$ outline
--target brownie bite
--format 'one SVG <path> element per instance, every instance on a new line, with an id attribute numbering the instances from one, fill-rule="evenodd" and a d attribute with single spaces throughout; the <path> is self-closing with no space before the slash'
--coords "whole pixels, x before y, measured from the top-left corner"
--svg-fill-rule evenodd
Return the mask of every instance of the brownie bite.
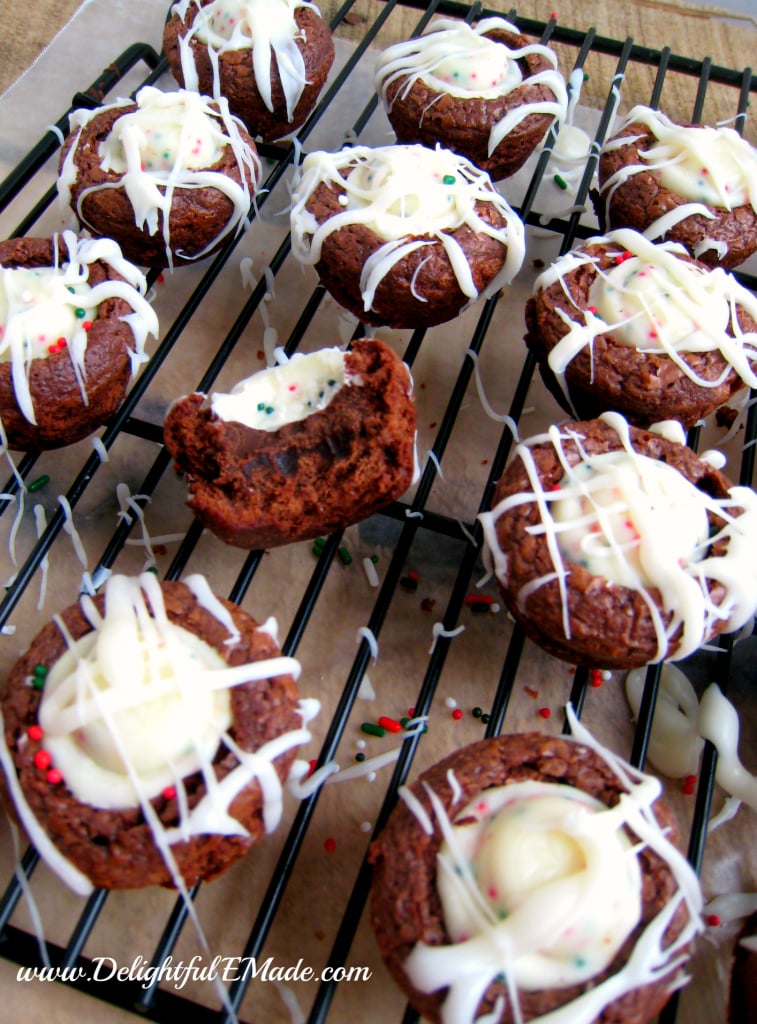
<path id="1" fill-rule="evenodd" d="M 246 853 L 280 819 L 282 789 L 299 746 L 310 737 L 303 724 L 316 710 L 297 696 L 298 662 L 280 655 L 272 620 L 261 626 L 242 609 L 214 595 L 203 576 L 189 576 L 185 582 L 160 582 L 149 572 L 140 577 L 110 576 L 103 595 L 83 598 L 42 629 L 9 674 L 2 692 L 4 795 L 42 857 L 76 893 L 86 894 L 93 886 L 111 888 L 190 885 L 217 876 Z"/>
<path id="2" fill-rule="evenodd" d="M 22 450 L 47 450 L 74 443 L 92 433 L 116 412 L 138 367 L 146 360 L 145 345 L 148 336 L 158 337 L 158 319 L 145 297 L 147 286 L 144 274 L 124 258 L 117 244 L 109 239 L 80 239 L 71 231 L 48 238 L 16 238 L 0 243 L 0 435 L 7 448 Z"/>
<path id="3" fill-rule="evenodd" d="M 214 100 L 186 90 L 166 93 L 147 85 L 138 91 L 134 102 L 121 100 L 93 111 L 76 110 L 71 118 L 72 131 L 61 152 L 58 182 L 60 204 L 71 208 L 81 227 L 95 235 L 114 238 L 132 262 L 155 268 L 185 264 L 209 256 L 246 227 L 262 169 L 253 140 L 242 123 L 230 114 L 225 98 Z"/>
<path id="4" fill-rule="evenodd" d="M 412 786 L 399 792 L 401 798 L 370 852 L 373 869 L 371 920 L 385 964 L 415 1009 L 428 1021 L 472 1024 L 479 1019 L 498 1024 L 533 1020 L 562 1009 L 562 1019 L 579 1024 L 641 1024 L 653 1018 L 667 1000 L 675 974 L 701 924 L 701 897 L 696 877 L 678 850 L 678 829 L 671 811 L 659 800 L 660 782 L 635 771 L 580 730 L 581 741 L 524 733 L 483 740 L 456 751 L 423 773 Z"/>
<path id="5" fill-rule="evenodd" d="M 509 22 L 499 16 L 480 20 L 475 27 L 454 19 L 436 19 L 423 35 L 392 45 L 380 55 L 375 84 L 399 143 L 420 143 L 432 147 L 438 143 L 466 157 L 496 181 L 514 175 L 542 140 L 553 123 L 565 119 L 568 93 L 553 52 L 545 46 L 528 40 Z"/>
<path id="6" fill-rule="evenodd" d="M 495 191 L 487 174 L 448 149 L 416 146 L 348 147 L 337 153 L 315 152 L 305 157 L 293 195 L 291 217 L 293 252 L 302 263 L 314 266 L 323 285 L 337 301 L 364 324 L 400 328 L 430 327 L 455 318 L 482 295 L 488 297 L 512 281 L 522 264 L 525 249 L 523 224 L 504 198 Z"/>
<path id="7" fill-rule="evenodd" d="M 757 151 L 732 128 L 674 123 L 659 111 L 636 105 L 626 117 L 619 131 L 603 145 L 598 166 L 599 191 L 594 202 L 602 229 L 631 227 L 651 238 L 680 242 L 691 255 L 707 264 L 732 269 L 742 264 L 757 248 Z"/>
<path id="8" fill-rule="evenodd" d="M 538 278 L 526 308 L 526 343 L 536 356 L 544 381 L 562 406 L 574 417 L 591 418 L 609 410 L 618 411 L 637 426 L 648 427 L 663 420 L 675 419 L 688 429 L 744 389 L 757 387 L 757 298 L 728 272 L 693 260 L 678 243 L 653 243 L 632 229 L 619 229 L 605 236 L 592 238 L 572 252 L 561 257 Z"/>
<path id="9" fill-rule="evenodd" d="M 703 459 L 685 446 L 683 430 L 675 424 L 677 436 L 636 429 L 617 413 L 605 413 L 597 420 L 568 423 L 521 443 L 497 486 L 491 511 L 480 516 L 497 581 L 507 607 L 529 637 L 550 653 L 570 663 L 597 668 L 620 669 L 687 657 L 718 634 L 739 629 L 757 610 L 757 496 L 751 488 L 732 486 L 713 458 Z"/>
<path id="10" fill-rule="evenodd" d="M 415 443 L 416 416 L 409 370 L 389 347 L 376 340 L 360 340 L 346 354 L 336 347 L 293 357 L 286 364 L 264 370 L 243 381 L 227 394 L 192 394 L 173 403 L 164 426 L 165 442 L 189 488 L 188 504 L 202 524 L 227 543 L 244 548 L 266 548 L 322 535 L 361 521 L 402 495 L 412 482 L 416 468 Z"/>
<path id="11" fill-rule="evenodd" d="M 165 26 L 163 44 L 170 69 L 181 86 L 216 97 L 225 96 L 232 112 L 242 120 L 254 137 L 260 136 L 266 142 L 277 140 L 299 128 L 310 114 L 324 85 L 334 59 L 333 39 L 315 4 L 301 0 L 180 0 L 171 7 L 171 14 Z"/>

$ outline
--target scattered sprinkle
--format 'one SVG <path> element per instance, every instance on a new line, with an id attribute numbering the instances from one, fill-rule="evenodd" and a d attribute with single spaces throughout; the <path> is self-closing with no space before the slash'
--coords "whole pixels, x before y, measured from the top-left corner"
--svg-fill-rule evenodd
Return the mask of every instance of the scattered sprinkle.
<path id="1" fill-rule="evenodd" d="M 601 687 L 603 682 L 603 675 L 602 670 L 598 669 L 592 669 L 590 675 L 590 681 L 592 686 L 596 688 Z"/>
<path id="2" fill-rule="evenodd" d="M 421 600 L 420 606 L 422 611 L 428 612 L 432 611 L 436 602 L 434 598 L 426 597 Z"/>
<path id="3" fill-rule="evenodd" d="M 176 797 L 177 793 L 175 786 L 169 785 L 164 788 L 162 792 L 162 796 L 167 800 L 172 800 Z"/>
<path id="4" fill-rule="evenodd" d="M 365 821 L 361 823 L 360 828 L 363 833 L 367 833 L 371 831 L 372 827 L 371 823 L 369 821 Z"/>
<path id="5" fill-rule="evenodd" d="M 490 720 L 490 715 L 487 713 L 483 713 L 481 716 L 481 722 L 486 725 L 489 724 Z"/>
<path id="6" fill-rule="evenodd" d="M 308 777 L 314 773 L 317 763 L 317 759 L 311 759 L 309 762 L 309 766 Z"/>
<path id="7" fill-rule="evenodd" d="M 320 557 L 325 547 L 326 542 L 324 538 L 317 538 L 314 542 L 312 548 L 313 553 L 316 557 Z"/>
<path id="8" fill-rule="evenodd" d="M 403 727 L 401 723 L 388 716 L 381 716 L 378 720 L 378 725 L 387 731 L 393 733 L 397 733 L 401 732 Z"/>
<path id="9" fill-rule="evenodd" d="M 457 701 L 451 697 L 447 697 L 444 702 L 446 707 L 453 709 L 457 707 Z"/>
<path id="10" fill-rule="evenodd" d="M 46 777 L 48 782 L 52 785 L 59 785 L 63 780 L 62 772 L 56 768 L 51 768 L 47 773 Z"/>
<path id="11" fill-rule="evenodd" d="M 459 708 L 455 708 L 452 712 L 452 718 L 455 720 L 461 720 L 463 717 L 463 711 Z"/>
<path id="12" fill-rule="evenodd" d="M 464 600 L 464 604 L 469 607 L 473 613 L 481 613 L 490 611 L 493 600 L 491 596 L 483 594 L 468 594 Z"/>
<path id="13" fill-rule="evenodd" d="M 386 729 L 382 726 L 375 723 L 366 722 L 361 724 L 361 731 L 368 735 L 379 737 L 384 737 L 386 733 Z"/>
<path id="14" fill-rule="evenodd" d="M 371 558 L 365 557 L 363 560 L 363 565 L 369 584 L 374 588 L 379 586 L 379 578 L 375 566 L 375 564 Z"/>
<path id="15" fill-rule="evenodd" d="M 477 706 L 472 709 L 472 714 L 474 718 L 480 719 L 483 714 L 483 709 L 479 706 Z"/>
<path id="16" fill-rule="evenodd" d="M 548 720 L 551 716 L 551 710 L 547 707 L 543 707 L 539 709 L 538 714 L 543 718 Z"/>
<path id="17" fill-rule="evenodd" d="M 410 592 L 416 592 L 418 585 L 418 574 L 415 572 L 411 572 L 400 579 L 399 583 L 402 588 Z"/>
<path id="18" fill-rule="evenodd" d="M 28 728 L 27 733 L 28 737 L 33 741 L 38 741 L 42 739 L 43 734 L 43 730 L 38 724 L 34 724 Z"/>
<path id="19" fill-rule="evenodd" d="M 553 179 L 555 183 L 560 189 L 564 190 L 568 190 L 568 184 L 562 176 L 558 174 L 555 174 Z"/>
<path id="20" fill-rule="evenodd" d="M 539 691 L 527 685 L 525 685 L 523 689 L 526 694 L 533 699 L 537 699 L 539 695 Z"/>
<path id="21" fill-rule="evenodd" d="M 34 754 L 34 763 L 37 768 L 42 771 L 46 771 L 51 767 L 52 761 L 52 757 L 49 751 L 41 749 Z"/>
<path id="22" fill-rule="evenodd" d="M 343 546 L 338 549 L 338 554 L 340 559 L 345 566 L 349 566 L 353 562 L 352 556 L 347 548 Z"/>
<path id="23" fill-rule="evenodd" d="M 355 754 L 355 761 L 359 763 L 361 763 L 365 760 L 366 754 L 361 751 Z"/>
<path id="24" fill-rule="evenodd" d="M 27 485 L 27 489 L 31 494 L 41 489 L 48 484 L 50 480 L 50 476 L 46 474 L 43 474 Z"/>
<path id="25" fill-rule="evenodd" d="M 444 185 L 450 185 L 455 184 L 456 180 L 455 176 L 450 174 L 444 175 L 442 180 Z"/>
<path id="26" fill-rule="evenodd" d="M 721 918 L 716 914 L 711 914 L 706 917 L 706 922 L 709 926 L 716 927 L 721 926 Z"/>
<path id="27" fill-rule="evenodd" d="M 336 840 L 332 837 L 330 837 L 325 840 L 324 845 L 325 850 L 330 853 L 335 851 L 336 847 Z"/>

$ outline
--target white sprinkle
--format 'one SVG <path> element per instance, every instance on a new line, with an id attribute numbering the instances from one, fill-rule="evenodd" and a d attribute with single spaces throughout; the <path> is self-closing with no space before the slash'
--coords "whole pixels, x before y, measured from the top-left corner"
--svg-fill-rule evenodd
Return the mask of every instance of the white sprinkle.
<path id="1" fill-rule="evenodd" d="M 375 771 L 371 771 L 368 775 L 367 777 L 367 781 L 371 783 L 375 781 L 376 777 L 376 773 Z"/>
<path id="2" fill-rule="evenodd" d="M 445 706 L 450 709 L 453 709 L 457 707 L 457 701 L 451 697 L 447 697 L 444 702 Z"/>
<path id="3" fill-rule="evenodd" d="M 16 631 L 17 626 L 8 624 L 3 626 L 0 630 L 0 633 L 5 636 L 13 636 Z"/>
<path id="4" fill-rule="evenodd" d="M 498 603 L 494 603 L 490 606 L 490 610 L 492 614 L 498 614 L 501 610 L 501 605 Z"/>
<path id="5" fill-rule="evenodd" d="M 356 745 L 359 750 L 363 750 L 366 746 L 366 741 L 365 741 L 361 739 L 357 741 Z"/>
<path id="6" fill-rule="evenodd" d="M 364 833 L 369 833 L 372 829 L 372 824 L 368 821 L 363 821 L 360 826 L 360 830 Z"/>
<path id="7" fill-rule="evenodd" d="M 375 565 L 370 557 L 363 557 L 363 565 L 369 584 L 373 587 L 379 587 L 379 577 Z"/>

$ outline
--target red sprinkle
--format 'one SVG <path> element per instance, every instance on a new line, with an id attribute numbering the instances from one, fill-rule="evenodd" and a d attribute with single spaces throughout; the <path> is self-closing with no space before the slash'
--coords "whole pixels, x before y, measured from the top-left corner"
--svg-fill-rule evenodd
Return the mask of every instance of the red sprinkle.
<path id="1" fill-rule="evenodd" d="M 617 255 L 614 259 L 614 264 L 619 265 L 631 258 L 633 255 L 630 251 L 626 251 L 621 254 Z"/>
<path id="2" fill-rule="evenodd" d="M 63 780 L 62 772 L 56 768 L 51 768 L 47 773 L 47 781 L 52 785 L 59 785 Z"/>
<path id="3" fill-rule="evenodd" d="M 158 283 L 164 283 L 165 279 L 164 273 L 160 273 L 157 278 Z"/>
<path id="4" fill-rule="evenodd" d="M 601 687 L 602 683 L 602 674 L 601 670 L 597 669 L 592 669 L 590 675 L 590 680 L 593 687 L 597 688 Z"/>
<path id="5" fill-rule="evenodd" d="M 436 601 L 430 597 L 426 597 L 420 602 L 420 606 L 422 610 L 428 612 L 432 611 L 435 605 Z"/>
<path id="6" fill-rule="evenodd" d="M 465 605 L 472 608 L 481 607 L 489 607 L 493 604 L 493 599 L 490 595 L 480 594 L 470 594 L 465 597 L 464 602 Z"/>
<path id="7" fill-rule="evenodd" d="M 551 710 L 547 707 L 543 707 L 539 709 L 538 713 L 542 718 L 547 719 L 551 717 Z"/>
<path id="8" fill-rule="evenodd" d="M 706 922 L 709 926 L 716 927 L 721 926 L 721 918 L 716 914 L 711 914 L 706 917 Z"/>
<path id="9" fill-rule="evenodd" d="M 37 724 L 36 724 L 29 727 L 27 731 L 28 737 L 33 741 L 37 741 L 41 740 L 43 735 L 43 731 L 41 727 Z"/>
<path id="10" fill-rule="evenodd" d="M 415 716 L 415 708 L 413 705 L 412 707 L 408 708 L 408 714 L 411 718 Z"/>
<path id="11" fill-rule="evenodd" d="M 524 691 L 527 695 L 533 699 L 537 699 L 539 695 L 539 691 L 526 685 L 524 687 Z"/>
<path id="12" fill-rule="evenodd" d="M 34 763 L 37 768 L 42 771 L 49 769 L 52 763 L 52 757 L 48 750 L 40 749 L 42 750 L 37 751 L 34 757 Z"/>
<path id="13" fill-rule="evenodd" d="M 463 718 L 463 711 L 459 708 L 457 708 L 452 711 L 452 719 L 459 720 Z"/>
<path id="14" fill-rule="evenodd" d="M 309 768 L 308 777 L 313 774 L 317 764 L 317 759 L 312 759 L 309 763 Z"/>
<path id="15" fill-rule="evenodd" d="M 697 779 L 697 775 L 692 774 L 685 776 L 685 783 L 692 786 L 696 785 Z"/>
<path id="16" fill-rule="evenodd" d="M 401 723 L 388 716 L 382 716 L 378 718 L 378 725 L 384 728 L 389 732 L 398 733 L 402 731 L 402 727 Z"/>
<path id="17" fill-rule="evenodd" d="M 169 785 L 162 790 L 162 796 L 167 800 L 171 800 L 175 798 L 177 794 L 175 786 Z"/>
<path id="18" fill-rule="evenodd" d="M 690 777 L 687 777 L 682 786 L 682 792 L 686 795 L 690 795 L 694 794 L 695 790 L 695 781 L 690 781 Z"/>
<path id="19" fill-rule="evenodd" d="M 328 837 L 324 843 L 324 847 L 327 852 L 333 852 L 336 848 L 336 840 L 332 837 Z"/>
<path id="20" fill-rule="evenodd" d="M 82 329 L 86 332 L 87 332 L 91 329 L 93 325 L 92 321 L 87 320 L 82 323 Z"/>

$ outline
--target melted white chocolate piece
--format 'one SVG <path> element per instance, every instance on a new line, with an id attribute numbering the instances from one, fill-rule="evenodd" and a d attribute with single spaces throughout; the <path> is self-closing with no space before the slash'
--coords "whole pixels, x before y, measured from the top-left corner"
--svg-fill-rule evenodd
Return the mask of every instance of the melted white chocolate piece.
<path id="1" fill-rule="evenodd" d="M 660 461 L 619 451 L 596 455 L 570 469 L 562 479 L 550 505 L 560 551 L 565 561 L 581 565 L 591 573 L 623 586 L 634 588 L 664 586 L 661 577 L 676 573 L 676 568 L 699 560 L 707 547 L 708 525 L 706 506 L 691 493 L 697 490 L 675 469 Z"/>
<path id="2" fill-rule="evenodd" d="M 503 197 L 492 189 L 489 177 L 466 159 L 438 146 L 435 150 L 417 145 L 403 146 L 346 148 L 337 153 L 318 151 L 307 155 L 302 165 L 300 179 L 293 194 L 291 215 L 293 251 L 300 261 L 313 266 L 319 262 L 324 239 L 344 225 L 363 224 L 375 232 L 384 243 L 365 263 L 360 284 L 366 312 L 370 310 L 377 285 L 395 264 L 413 250 L 438 244 L 444 247 L 462 292 L 472 301 L 479 296 L 464 252 L 451 233 L 464 225 L 499 241 L 507 250 L 504 268 L 484 291 L 488 296 L 512 280 L 524 261 L 525 248 L 523 224 Z M 306 206 L 314 190 L 322 183 L 344 189 L 344 209 L 319 225 Z M 506 221 L 501 229 L 490 226 L 474 209 L 477 202 L 491 203 Z"/>
<path id="3" fill-rule="evenodd" d="M 447 932 L 454 943 L 464 942 L 487 928 L 497 928 L 499 941 L 510 943 L 514 955 L 508 970 L 518 989 L 535 990 L 584 982 L 605 968 L 640 919 L 641 881 L 637 859 L 623 830 L 623 816 L 575 787 L 529 781 L 486 790 L 456 815 L 457 821 L 438 855 L 446 867 L 438 872 L 438 888 Z M 471 901 L 467 890 L 472 881 L 481 897 Z"/>
<path id="4" fill-rule="evenodd" d="M 566 295 L 570 295 L 564 277 L 584 265 L 597 263 L 596 257 L 586 253 L 586 246 L 599 245 L 610 250 L 618 248 L 617 264 L 607 270 L 599 270 L 590 290 L 589 309 L 575 308 L 575 320 L 562 310 L 557 311 L 569 329 L 548 354 L 548 362 L 569 401 L 565 375 L 568 366 L 579 352 L 591 348 L 594 338 L 605 334 L 640 351 L 665 355 L 696 385 L 705 388 L 718 386 L 732 369 L 748 387 L 757 387 L 757 375 L 751 363 L 757 359 L 757 332 L 742 329 L 738 321 L 738 307 L 757 321 L 757 298 L 721 267 L 709 270 L 678 258 L 685 251 L 676 243 L 655 244 L 631 229 L 620 229 L 588 240 L 582 248 L 564 255 L 538 277 L 533 288 L 537 293 L 560 281 Z M 728 365 L 719 377 L 709 380 L 698 375 L 683 356 L 688 353 L 718 350 Z"/>
<path id="5" fill-rule="evenodd" d="M 433 22 L 424 35 L 392 45 L 381 55 L 376 75 L 376 87 L 382 97 L 385 107 L 389 108 L 387 90 L 397 79 L 408 78 L 397 96 L 404 97 L 419 79 L 435 91 L 463 99 L 477 97 L 486 100 L 508 95 L 523 84 L 548 86 L 554 99 L 520 104 L 491 126 L 488 153 L 492 154 L 501 141 L 531 114 L 551 114 L 560 121 L 566 116 L 567 92 L 553 52 L 543 45 L 532 43 L 516 49 L 488 38 L 485 33 L 500 31 L 519 36 L 518 29 L 503 18 L 493 17 L 482 20 L 474 27 L 456 20 L 441 18 Z M 551 67 L 524 79 L 519 61 L 532 53 L 548 59 Z"/>
<path id="6" fill-rule="evenodd" d="M 757 610 L 757 496 L 750 488 L 733 486 L 725 499 L 717 499 L 684 480 L 669 493 L 659 487 L 661 476 L 658 469 L 650 470 L 650 459 L 633 450 L 628 422 L 617 413 L 606 413 L 600 418 L 617 433 L 623 451 L 640 478 L 638 493 L 626 492 L 635 531 L 639 533 L 638 556 L 651 584 L 639 578 L 635 586 L 646 604 L 658 639 L 657 661 L 666 658 L 671 638 L 681 629 L 678 645 L 670 660 L 679 660 L 696 651 L 722 622 L 728 632 L 741 628 Z M 524 604 L 529 594 L 556 579 L 562 602 L 564 637 L 572 637 L 567 595 L 570 565 L 560 549 L 560 536 L 566 525 L 555 520 L 553 503 L 585 493 L 585 485 L 576 480 L 577 467 L 569 467 L 562 440 L 572 439 L 581 450 L 581 436 L 569 425 L 563 428 L 551 427 L 547 435 L 540 435 L 518 445 L 513 456 L 523 461 L 531 490 L 506 497 L 490 511 L 479 516 L 495 573 L 506 588 L 508 584 L 508 563 L 496 536 L 496 521 L 509 509 L 528 502 L 538 505 L 541 522 L 529 530 L 544 536 L 554 569 L 523 587 L 517 599 Z M 530 448 L 533 444 L 551 442 L 564 467 L 570 490 L 544 490 Z M 688 559 L 684 550 L 699 536 L 706 512 L 723 522 L 716 534 L 695 547 Z M 683 547 L 671 537 L 670 524 L 683 506 L 684 512 L 676 527 L 687 539 Z M 721 604 L 713 604 L 706 581 L 723 584 L 724 594 Z M 665 626 L 650 588 L 658 589 L 660 602 L 671 618 Z M 709 545 L 724 540 L 725 549 L 722 555 L 712 555 Z M 593 463 L 593 457 L 583 454 L 576 466 Z M 624 557 L 629 576 L 633 574 L 632 564 Z M 615 553 L 622 555 L 620 545 L 615 543 Z M 674 500 L 672 517 L 670 506 L 671 494 Z"/>
<path id="7" fill-rule="evenodd" d="M 479 1002 L 491 983 L 503 976 L 515 1021 L 520 1019 L 519 990 L 560 989 L 580 975 L 586 990 L 560 1008 L 533 1019 L 546 1024 L 593 1024 L 611 1002 L 668 974 L 674 988 L 685 981 L 677 972 L 684 962 L 686 947 L 701 928 L 702 897 L 696 873 L 658 825 L 652 808 L 662 789 L 658 780 L 635 769 L 600 744 L 579 724 L 570 705 L 565 709 L 574 739 L 596 752 L 620 781 L 623 789 L 616 807 L 608 808 L 579 791 L 568 796 L 566 787 L 527 782 L 485 791 L 454 817 L 462 824 L 453 826 L 438 795 L 427 786 L 425 790 L 445 842 L 438 858 L 437 885 L 445 886 L 452 899 L 443 896 L 445 915 L 449 901 L 468 916 L 473 927 L 467 936 L 443 945 L 416 944 L 403 966 L 410 982 L 419 992 L 446 991 L 439 1019 L 450 1024 L 473 1024 L 478 1018 Z M 640 920 L 641 870 L 636 858 L 643 849 L 650 849 L 667 864 L 677 887 L 668 904 L 641 931 L 623 967 L 602 981 L 591 982 L 607 961 L 601 949 L 609 932 L 610 944 L 623 941 Z M 528 880 L 509 895 L 516 907 L 502 919 L 481 882 L 480 867 L 470 857 L 479 858 L 484 845 L 483 833 L 490 821 L 489 793 L 495 811 L 509 800 L 509 790 L 516 796 L 505 821 L 505 841 L 495 840 L 503 857 L 494 868 L 494 885 L 509 887 L 511 872 L 522 869 L 543 876 L 533 888 Z M 672 943 L 666 931 L 678 908 L 685 907 L 685 924 Z M 462 820 L 470 814 L 484 821 L 467 835 Z M 549 805 L 543 812 L 537 804 L 545 795 Z M 625 838 L 626 828 L 635 839 L 632 847 Z M 590 960 L 596 969 L 587 977 Z M 484 853 L 484 871 L 490 870 Z"/>
<path id="8" fill-rule="evenodd" d="M 304 60 L 295 42 L 301 35 L 293 13 L 299 8 L 307 8 L 319 14 L 318 7 L 306 0 L 217 0 L 201 5 L 199 0 L 179 0 L 170 10 L 184 21 L 192 7 L 198 8 L 192 27 L 179 41 L 182 71 L 186 89 L 198 89 L 198 77 L 190 42 L 195 37 L 207 47 L 213 72 L 214 96 L 217 100 L 221 94 L 218 59 L 226 52 L 250 50 L 255 85 L 268 110 L 273 111 L 271 72 L 272 61 L 275 57 L 284 94 L 288 119 L 292 121 L 294 112 L 307 82 Z"/>
<path id="9" fill-rule="evenodd" d="M 666 664 L 662 666 L 647 752 L 648 761 L 661 773 L 671 778 L 678 778 L 697 774 L 701 754 L 704 744 L 697 727 L 699 703 L 696 693 L 688 679 L 678 667 L 672 664 Z M 646 668 L 631 670 L 625 679 L 626 696 L 633 713 L 637 719 L 641 706 L 646 676 Z"/>
<path id="10" fill-rule="evenodd" d="M 240 135 L 240 122 L 230 114 L 227 101 L 222 96 L 214 102 L 188 89 L 165 93 L 151 86 L 145 86 L 136 94 L 135 101 L 119 100 L 112 105 L 91 110 L 76 110 L 71 118 L 72 130 L 83 129 L 93 118 L 104 111 L 137 105 L 137 109 L 117 118 L 109 134 L 99 148 L 102 170 L 120 175 L 120 182 L 132 207 L 136 226 L 153 236 L 162 231 L 168 265 L 173 267 L 170 227 L 170 214 L 176 190 L 215 188 L 232 203 L 232 213 L 211 243 L 190 258 L 199 260 L 228 235 L 242 230 L 248 223 L 248 216 L 261 171 L 260 159 Z M 61 205 L 71 205 L 71 190 L 77 178 L 76 155 L 79 143 L 77 138 L 68 152 L 61 168 L 57 186 Z M 232 152 L 240 178 L 239 184 L 227 172 L 212 170 L 228 147 Z M 85 224 L 83 201 L 91 194 L 115 186 L 110 182 L 81 189 L 75 208 L 78 219 Z"/>
<path id="11" fill-rule="evenodd" d="M 78 239 L 73 232 L 65 231 L 62 236 L 66 257 L 59 261 L 57 234 L 53 239 L 53 263 L 52 267 L 22 268 L 0 267 L 0 361 L 10 361 L 12 385 L 18 406 L 27 421 L 33 424 L 37 422 L 29 379 L 31 362 L 65 350 L 71 360 L 84 404 L 87 404 L 85 361 L 89 332 L 100 304 L 108 299 L 121 298 L 131 306 L 132 312 L 123 318 L 132 331 L 134 346 L 130 356 L 133 373 L 146 359 L 145 346 L 147 335 L 158 337 L 157 316 L 145 298 L 147 283 L 143 274 L 123 257 L 118 244 L 108 239 Z M 105 280 L 93 287 L 88 283 L 89 267 L 99 261 L 108 265 L 125 280 Z"/>
<path id="12" fill-rule="evenodd" d="M 212 412 L 224 421 L 239 422 L 251 428 L 272 432 L 289 423 L 297 422 L 318 411 L 325 409 L 343 386 L 360 386 L 360 379 L 346 374 L 345 354 L 340 348 L 329 348 L 306 354 L 296 354 L 284 364 L 267 368 L 238 383 L 229 393 L 212 393 L 210 401 Z"/>

